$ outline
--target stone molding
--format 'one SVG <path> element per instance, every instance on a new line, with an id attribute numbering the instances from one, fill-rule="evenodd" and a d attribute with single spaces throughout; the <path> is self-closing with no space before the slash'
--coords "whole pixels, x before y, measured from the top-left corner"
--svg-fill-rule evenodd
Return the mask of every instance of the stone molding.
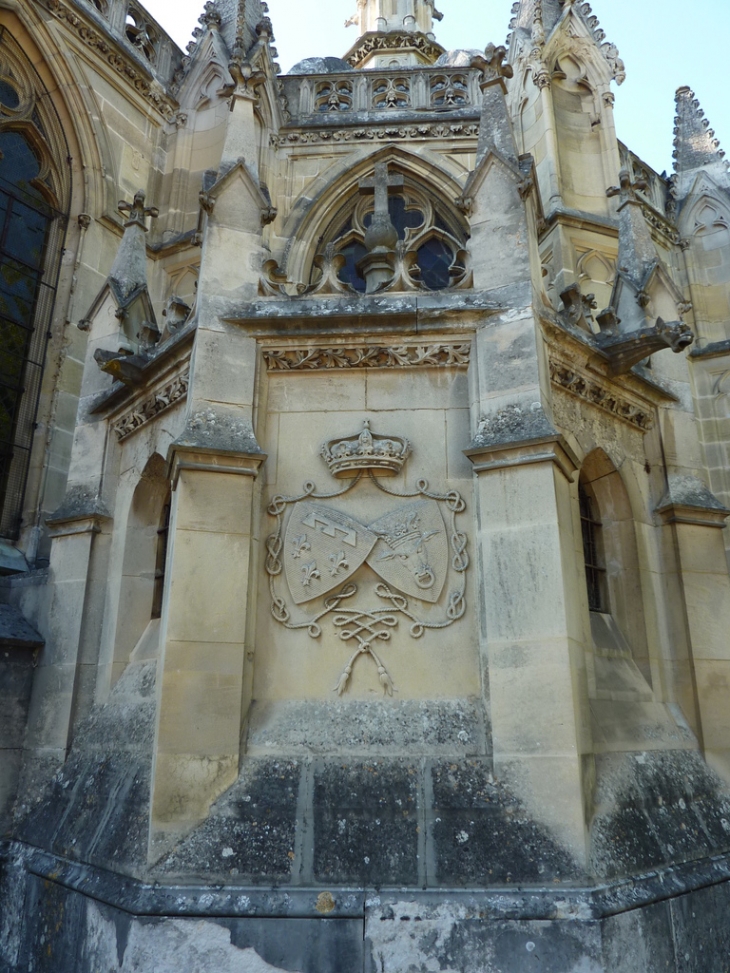
<path id="1" fill-rule="evenodd" d="M 443 47 L 420 32 L 403 32 L 394 31 L 390 32 L 372 32 L 363 36 L 347 54 L 345 60 L 354 68 L 370 54 L 400 50 L 416 50 L 424 56 L 427 60 L 434 61 L 445 52 Z"/>
<path id="2" fill-rule="evenodd" d="M 654 417 L 629 398 L 623 391 L 619 391 L 615 385 L 603 381 L 596 375 L 589 376 L 578 370 L 574 364 L 550 357 L 550 377 L 553 384 L 574 396 L 618 418 L 643 432 L 647 432 L 653 428 Z"/>
<path id="3" fill-rule="evenodd" d="M 355 127 L 344 129 L 324 129 L 313 131 L 290 132 L 270 135 L 270 145 L 277 148 L 292 144 L 316 144 L 330 142 L 371 141 L 441 138 L 462 138 L 477 139 L 479 131 L 479 123 L 443 122 L 431 124 L 393 125 L 376 128 Z"/>
<path id="4" fill-rule="evenodd" d="M 666 524 L 674 523 L 719 528 L 723 530 L 730 512 L 714 495 L 703 481 L 691 474 L 669 474 L 667 491 L 655 511 Z"/>
<path id="5" fill-rule="evenodd" d="M 498 446 L 472 447 L 463 451 L 473 465 L 474 472 L 478 474 L 492 472 L 522 466 L 539 464 L 548 462 L 554 463 L 568 480 L 572 481 L 578 466 L 578 461 L 562 437 L 557 435 L 551 439 L 529 443 L 517 443 L 511 446 L 506 445 Z"/>
<path id="6" fill-rule="evenodd" d="M 122 56 L 114 41 L 106 38 L 82 19 L 76 12 L 59 0 L 45 0 L 45 5 L 57 19 L 63 22 L 84 43 L 99 55 L 120 75 L 125 78 L 145 101 L 169 122 L 174 122 L 177 110 L 177 103 L 165 95 L 160 85 L 146 77 L 143 72 L 136 67 L 131 59 Z"/>
<path id="7" fill-rule="evenodd" d="M 680 235 L 678 230 L 672 221 L 668 218 L 662 215 L 652 206 L 648 202 L 644 202 L 642 206 L 642 212 L 647 223 L 654 229 L 675 245 L 679 245 L 680 241 Z"/>
<path id="8" fill-rule="evenodd" d="M 133 915 L 187 918 L 204 914 L 223 917 L 278 917 L 283 913 L 296 918 L 322 918 L 317 904 L 322 888 L 290 887 L 269 889 L 231 884 L 224 887 L 190 883 L 185 886 L 146 882 L 80 861 L 75 861 L 18 841 L 0 841 L 0 857 L 33 875 L 104 902 Z M 730 854 L 721 854 L 675 865 L 663 865 L 626 878 L 612 879 L 594 886 L 528 888 L 407 890 L 408 901 L 424 911 L 440 907 L 443 902 L 455 903 L 487 920 L 553 921 L 557 912 L 573 923 L 576 918 L 598 920 L 615 916 L 730 881 Z M 357 890 L 337 888 L 334 892 L 335 907 L 329 914 L 329 918 L 364 918 L 369 908 L 370 888 Z M 383 905 L 398 900 L 398 891 L 386 891 L 379 895 Z"/>
<path id="9" fill-rule="evenodd" d="M 120 442 L 155 418 L 164 411 L 186 397 L 189 383 L 189 369 L 140 402 L 136 404 L 122 416 L 112 423 L 112 428 Z"/>
<path id="10" fill-rule="evenodd" d="M 314 370 L 340 368 L 390 368 L 413 367 L 468 367 L 470 358 L 471 343 L 465 342 L 450 344 L 429 344 L 389 346 L 358 345 L 324 348 L 264 348 L 263 355 L 268 371 Z"/>
<path id="11" fill-rule="evenodd" d="M 190 471 L 203 472 L 208 472 L 256 477 L 260 466 L 266 458 L 266 454 L 219 452 L 176 447 L 170 461 L 169 474 L 173 491 L 177 488 L 178 481 L 181 473 Z"/>
<path id="12" fill-rule="evenodd" d="M 672 503 L 657 509 L 658 514 L 664 524 L 680 524 L 725 529 L 730 514 L 728 510 L 723 511 L 715 509 L 705 509 L 689 505 L 676 504 Z"/>

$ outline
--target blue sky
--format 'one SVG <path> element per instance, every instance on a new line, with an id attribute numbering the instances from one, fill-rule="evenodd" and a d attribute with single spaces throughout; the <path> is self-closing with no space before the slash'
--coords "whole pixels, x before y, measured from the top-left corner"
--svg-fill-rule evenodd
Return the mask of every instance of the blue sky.
<path id="1" fill-rule="evenodd" d="M 674 92 L 680 85 L 692 86 L 725 150 L 730 154 L 730 86 L 727 75 L 727 45 L 730 38 L 730 0 L 603 0 L 593 0 L 592 7 L 610 41 L 617 45 L 627 67 L 627 81 L 617 90 L 616 120 L 619 137 L 658 171 L 671 170 Z M 317 0 L 268 0 L 281 65 L 284 72 L 303 57 L 318 55 L 341 56 L 356 39 L 355 27 L 343 28 L 344 21 L 355 9 L 357 0 Z M 445 48 L 486 46 L 486 42 L 503 43 L 507 32 L 512 0 L 437 0 L 445 18 L 435 26 L 436 38 Z M 202 0 L 143 0 L 145 6 L 182 47 L 186 45 L 203 4 Z"/>

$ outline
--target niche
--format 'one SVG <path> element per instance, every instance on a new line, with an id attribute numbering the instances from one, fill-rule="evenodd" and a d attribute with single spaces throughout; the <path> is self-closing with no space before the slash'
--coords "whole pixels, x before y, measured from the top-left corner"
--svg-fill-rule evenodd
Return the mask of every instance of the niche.
<path id="1" fill-rule="evenodd" d="M 166 547 L 166 511 L 169 507 L 169 483 L 165 474 L 165 461 L 155 452 L 148 462 L 134 491 L 127 522 L 114 652 L 115 680 L 126 665 L 147 629 L 151 619 L 160 614 Z"/>

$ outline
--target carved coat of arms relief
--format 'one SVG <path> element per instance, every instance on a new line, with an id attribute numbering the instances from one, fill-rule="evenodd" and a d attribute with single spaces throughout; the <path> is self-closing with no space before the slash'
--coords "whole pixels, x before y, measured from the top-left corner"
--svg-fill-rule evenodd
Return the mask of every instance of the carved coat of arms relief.
<path id="1" fill-rule="evenodd" d="M 273 619 L 288 629 L 305 630 L 312 639 L 320 638 L 324 621 L 329 620 L 341 640 L 351 646 L 351 655 L 333 691 L 344 693 L 358 659 L 367 655 L 376 666 L 384 693 L 392 695 L 395 687 L 380 653 L 401 623 L 415 640 L 430 630 L 447 628 L 463 616 L 466 609 L 467 538 L 456 522 L 467 506 L 458 491 L 432 492 L 426 479 L 417 480 L 415 491 L 402 493 L 388 489 L 385 477 L 401 472 L 412 449 L 407 439 L 374 435 L 366 419 L 361 434 L 325 443 L 320 451 L 333 477 L 348 481 L 340 491 L 320 492 L 312 481 L 305 482 L 300 496 L 273 496 L 267 512 L 276 520 L 276 530 L 267 538 L 267 566 Z M 387 498 L 387 510 L 375 519 L 365 522 L 342 509 L 345 504 L 357 508 L 357 486 L 368 480 Z M 371 592 L 364 588 L 356 576 L 365 564 L 379 577 Z M 418 601 L 434 607 L 431 611 L 419 614 Z"/>

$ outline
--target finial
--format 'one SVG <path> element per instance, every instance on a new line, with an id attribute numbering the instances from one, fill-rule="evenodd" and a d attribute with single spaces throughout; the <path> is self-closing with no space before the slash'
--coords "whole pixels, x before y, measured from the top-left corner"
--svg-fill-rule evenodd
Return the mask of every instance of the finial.
<path id="1" fill-rule="evenodd" d="M 127 214 L 127 219 L 124 224 L 125 228 L 135 225 L 140 226 L 146 233 L 147 229 L 146 222 L 146 217 L 157 218 L 160 210 L 156 207 L 145 207 L 144 203 L 146 196 L 143 190 L 138 190 L 134 195 L 132 204 L 123 200 L 119 201 L 118 206 L 119 211 L 123 214 Z"/>
<path id="2" fill-rule="evenodd" d="M 215 0 L 207 0 L 204 7 L 203 11 L 198 19 L 199 24 L 206 28 L 210 29 L 214 27 L 218 28 L 221 26 L 222 20 Z"/>
<path id="3" fill-rule="evenodd" d="M 628 169 L 624 168 L 619 173 L 620 186 L 610 187 L 606 192 L 607 197 L 611 198 L 617 196 L 621 197 L 620 209 L 628 204 L 637 205 L 643 205 L 637 194 L 637 190 L 644 191 L 648 190 L 648 185 L 646 181 L 641 179 L 632 182 L 631 174 Z"/>

